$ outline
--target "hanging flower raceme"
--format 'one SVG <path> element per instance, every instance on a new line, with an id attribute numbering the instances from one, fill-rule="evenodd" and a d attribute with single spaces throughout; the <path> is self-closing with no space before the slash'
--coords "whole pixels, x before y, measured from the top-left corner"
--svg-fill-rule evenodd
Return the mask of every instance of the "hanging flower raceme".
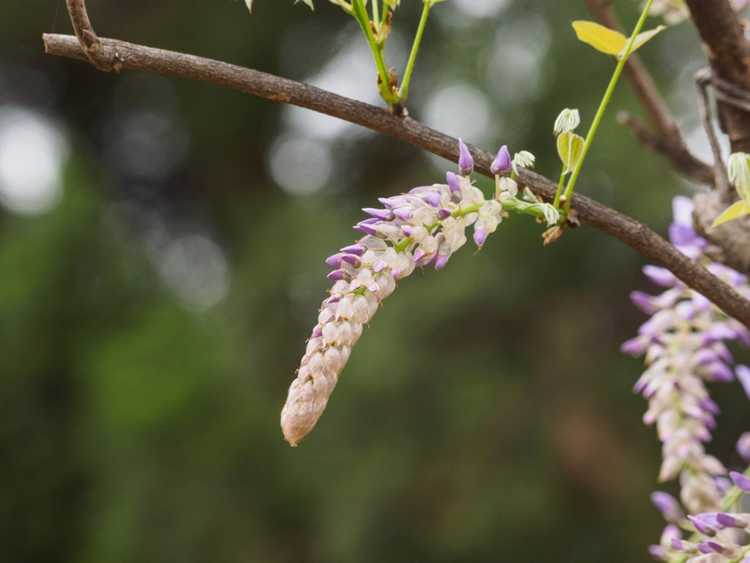
<path id="1" fill-rule="evenodd" d="M 364 236 L 325 260 L 332 270 L 328 277 L 334 284 L 322 306 L 296 377 L 292 383 L 281 416 L 281 425 L 286 440 L 294 446 L 313 429 L 323 412 L 354 345 L 384 299 L 393 293 L 399 280 L 409 276 L 418 267 L 432 266 L 437 270 L 444 268 L 454 253 L 467 243 L 467 229 L 473 226 L 473 240 L 480 249 L 510 212 L 529 214 L 548 224 L 556 224 L 560 218 L 556 209 L 526 194 L 526 201 L 517 198 L 518 188 L 516 172 L 520 167 L 531 167 L 534 162 L 533 154 L 523 151 L 512 158 L 506 146 L 501 149 L 491 168 L 496 175 L 496 189 L 493 197 L 488 198 L 469 179 L 475 163 L 465 143 L 460 142 L 459 175 L 448 171 L 446 183 L 414 188 L 407 193 L 379 199 L 383 207 L 363 209 L 370 216 L 353 227 Z"/>
<path id="2" fill-rule="evenodd" d="M 639 336 L 623 344 L 623 351 L 635 355 L 645 355 L 648 367 L 635 387 L 650 403 L 644 420 L 647 424 L 656 424 L 663 447 L 663 462 L 659 481 L 668 481 L 680 476 L 683 503 L 692 513 L 715 509 L 722 495 L 715 479 L 726 472 L 718 459 L 705 453 L 704 444 L 710 440 L 719 408 L 711 399 L 706 388 L 706 382 L 729 382 L 735 378 L 732 356 L 725 343 L 736 340 L 745 345 L 750 344 L 750 331 L 740 323 L 728 317 L 701 295 L 683 284 L 665 269 L 648 266 L 643 271 L 655 283 L 667 289 L 657 297 L 634 291 L 632 298 L 635 304 L 652 317 L 639 329 Z M 688 257 L 705 265 L 710 270 L 745 295 L 750 295 L 747 278 L 735 271 L 706 257 L 708 242 L 696 234 L 692 226 L 692 204 L 688 198 L 675 198 L 675 221 L 670 230 L 671 241 Z"/>
<path id="3" fill-rule="evenodd" d="M 750 332 L 744 325 L 728 317 L 701 295 L 686 286 L 667 270 L 649 265 L 643 271 L 651 281 L 666 289 L 660 294 L 655 296 L 635 291 L 631 296 L 634 303 L 651 318 L 641 326 L 638 336 L 624 343 L 622 351 L 635 356 L 645 355 L 647 368 L 634 388 L 649 401 L 649 408 L 644 417 L 644 423 L 657 426 L 659 437 L 663 444 L 663 460 L 659 480 L 663 482 L 679 478 L 681 489 L 680 498 L 688 514 L 705 514 L 719 510 L 727 487 L 726 470 L 719 460 L 705 452 L 705 444 L 711 440 L 719 409 L 708 393 L 706 383 L 734 381 L 736 375 L 744 380 L 745 366 L 736 366 L 726 343 L 735 341 L 745 346 L 750 345 Z M 695 232 L 692 221 L 692 203 L 688 198 L 678 197 L 674 202 L 675 220 L 670 229 L 671 242 L 690 259 L 701 264 L 746 296 L 750 296 L 750 289 L 747 278 L 734 270 L 709 258 L 710 243 Z M 680 503 L 669 495 L 659 492 L 652 496 L 653 502 L 670 524 L 682 523 L 693 529 L 699 529 L 702 519 L 690 516 L 685 521 Z M 652 553 L 660 557 L 675 550 L 673 546 L 682 542 L 678 527 L 671 526 L 666 529 L 660 545 L 652 547 Z"/>

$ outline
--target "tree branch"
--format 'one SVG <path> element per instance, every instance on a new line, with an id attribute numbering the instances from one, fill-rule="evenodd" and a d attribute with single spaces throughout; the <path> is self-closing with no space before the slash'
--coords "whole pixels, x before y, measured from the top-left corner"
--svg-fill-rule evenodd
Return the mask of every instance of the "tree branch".
<path id="1" fill-rule="evenodd" d="M 106 60 L 118 60 L 122 69 L 138 70 L 202 81 L 227 87 L 268 100 L 295 105 L 341 119 L 391 136 L 453 161 L 458 159 L 458 140 L 427 127 L 408 117 L 398 117 L 383 109 L 308 85 L 247 68 L 191 55 L 162 50 L 111 39 L 100 39 L 99 54 Z M 693 263 L 665 240 L 646 226 L 585 196 L 576 195 L 572 206 L 582 221 L 622 241 L 648 259 L 667 267 L 686 284 L 703 294 L 729 315 L 750 327 L 750 302 L 704 268 Z M 55 34 L 45 34 L 43 40 L 48 54 L 87 61 L 87 55 L 75 37 Z M 554 197 L 556 186 L 552 181 L 536 173 L 523 170 L 520 180 L 549 201 Z M 491 178 L 490 169 L 493 155 L 476 148 L 472 148 L 478 171 Z"/>
<path id="2" fill-rule="evenodd" d="M 86 5 L 84 0 L 66 0 L 68 11 L 74 31 L 81 47 L 87 59 L 98 69 L 106 72 L 117 70 L 116 66 L 116 52 L 111 59 L 104 58 L 101 48 L 101 42 L 94 30 L 88 15 Z"/>
<path id="3" fill-rule="evenodd" d="M 638 141 L 645 147 L 665 157 L 671 161 L 676 171 L 687 179 L 711 186 L 715 178 L 714 169 L 694 156 L 682 146 L 676 145 L 660 135 L 652 131 L 641 121 L 627 112 L 623 111 L 618 114 L 619 123 L 629 128 Z"/>
<path id="4" fill-rule="evenodd" d="M 750 92 L 750 64 L 748 46 L 740 20 L 729 0 L 686 0 L 694 25 L 698 30 L 703 41 L 713 73 L 717 78 L 746 92 Z M 742 109 L 726 103 L 719 99 L 720 124 L 729 137 L 733 152 L 750 152 L 750 113 Z"/>

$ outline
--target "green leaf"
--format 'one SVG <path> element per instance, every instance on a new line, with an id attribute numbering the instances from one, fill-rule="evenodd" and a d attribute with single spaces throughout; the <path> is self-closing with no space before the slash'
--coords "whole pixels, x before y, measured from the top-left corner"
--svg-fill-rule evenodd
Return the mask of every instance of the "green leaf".
<path id="1" fill-rule="evenodd" d="M 627 37 L 620 33 L 594 22 L 582 20 L 578 20 L 571 23 L 579 40 L 606 54 L 616 56 L 622 52 L 627 45 Z"/>
<path id="2" fill-rule="evenodd" d="M 565 168 L 564 175 L 573 171 L 581 158 L 582 157 L 585 141 L 580 135 L 568 131 L 560 134 L 557 139 L 557 148 L 559 156 Z"/>
<path id="3" fill-rule="evenodd" d="M 733 204 L 720 215 L 715 220 L 711 227 L 712 229 L 726 223 L 740 218 L 749 214 L 750 214 L 750 208 L 745 201 L 741 200 Z"/>

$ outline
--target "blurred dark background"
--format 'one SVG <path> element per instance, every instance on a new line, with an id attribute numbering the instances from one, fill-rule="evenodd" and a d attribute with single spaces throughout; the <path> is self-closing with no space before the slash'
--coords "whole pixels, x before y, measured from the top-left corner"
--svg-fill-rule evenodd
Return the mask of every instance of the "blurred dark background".
<path id="1" fill-rule="evenodd" d="M 278 426 L 278 414 L 326 288 L 324 257 L 354 237 L 349 227 L 376 198 L 440 179 L 451 164 L 350 125 L 207 85 L 137 73 L 106 75 L 83 63 L 43 56 L 41 33 L 70 31 L 63 0 L 5 1 L 0 37 L 0 559 L 11 562 L 275 562 L 644 561 L 646 546 L 660 534 L 661 520 L 649 504 L 661 455 L 654 431 L 639 422 L 645 403 L 630 392 L 641 365 L 617 352 L 643 319 L 626 300 L 630 289 L 647 287 L 639 274 L 642 258 L 619 243 L 585 227 L 543 250 L 538 226 L 519 218 L 504 224 L 480 255 L 466 248 L 443 273 L 419 272 L 401 286 L 366 331 L 317 430 L 297 450 L 284 445 Z M 587 16 L 582 2 L 451 0 L 435 8 L 413 84 L 410 113 L 429 124 L 490 149 L 502 143 L 536 152 L 541 170 L 552 176 L 559 171 L 551 134 L 552 122 L 562 107 L 580 107 L 587 126 L 612 69 L 608 61 L 574 40 L 569 21 Z M 240 0 L 205 2 L 91 2 L 89 8 L 99 34 L 212 57 L 311 82 L 377 104 L 370 56 L 352 20 L 323 0 L 314 14 L 288 0 L 258 0 L 252 18 Z M 592 154 L 579 189 L 663 230 L 669 221 L 671 196 L 688 190 L 659 158 L 644 153 L 611 112 Z M 696 150 L 705 153 L 690 78 L 703 60 L 693 29 L 683 24 L 650 45 L 645 54 Z M 731 463 L 733 442 L 750 421 L 736 387 L 717 390 L 726 411 L 713 450 Z M 421 3 L 407 0 L 398 14 L 388 62 L 402 69 Z M 618 93 L 613 108 L 639 111 L 626 85 Z M 635 17 L 636 2 L 621 0 L 615 7 L 627 22 Z"/>

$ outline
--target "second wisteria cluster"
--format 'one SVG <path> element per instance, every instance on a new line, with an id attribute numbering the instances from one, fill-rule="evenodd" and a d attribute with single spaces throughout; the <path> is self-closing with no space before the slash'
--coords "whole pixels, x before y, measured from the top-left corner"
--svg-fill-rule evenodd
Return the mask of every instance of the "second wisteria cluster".
<path id="1" fill-rule="evenodd" d="M 559 223 L 561 214 L 554 207 L 539 200 L 528 190 L 519 198 L 518 172 L 520 168 L 532 168 L 535 158 L 530 152 L 522 151 L 512 156 L 507 147 L 501 147 L 491 167 L 495 180 L 495 192 L 489 197 L 471 181 L 474 162 L 467 145 L 459 142 L 458 174 L 448 171 L 445 183 L 416 187 L 406 193 L 380 199 L 381 207 L 364 209 L 368 217 L 353 227 L 361 236 L 352 244 L 345 246 L 325 261 L 332 270 L 328 276 L 333 283 L 329 296 L 323 303 L 296 376 L 291 385 L 281 417 L 282 430 L 287 441 L 294 446 L 313 429 L 324 410 L 354 345 L 382 302 L 395 290 L 398 281 L 411 275 L 416 268 L 431 266 L 438 270 L 445 267 L 453 254 L 467 243 L 467 228 L 473 227 L 472 239 L 480 250 L 488 238 L 511 212 L 532 215 L 551 228 Z"/>
<path id="2" fill-rule="evenodd" d="M 742 513 L 740 491 L 750 491 L 750 479 L 739 473 L 729 473 L 722 462 L 705 451 L 716 425 L 719 407 L 709 394 L 708 385 L 714 383 L 730 383 L 737 379 L 750 395 L 750 368 L 736 365 L 728 344 L 735 343 L 746 347 L 750 346 L 750 332 L 747 327 L 727 316 L 700 294 L 687 287 L 664 268 L 648 265 L 643 271 L 652 282 L 664 290 L 656 296 L 634 291 L 632 301 L 651 318 L 642 325 L 637 336 L 623 344 L 623 351 L 634 356 L 645 356 L 647 368 L 634 387 L 650 403 L 643 422 L 655 426 L 662 445 L 663 460 L 659 477 L 660 482 L 679 480 L 680 500 L 660 490 L 652 495 L 652 500 L 668 522 L 659 544 L 651 547 L 652 556 L 664 561 L 704 563 L 721 563 L 743 560 L 750 551 L 745 531 L 750 524 L 750 515 Z M 697 234 L 693 227 L 693 205 L 687 197 L 677 197 L 674 201 L 674 221 L 670 229 L 671 242 L 690 259 L 703 265 L 744 295 L 750 297 L 750 287 L 746 276 L 710 258 L 712 249 L 708 241 Z M 738 451 L 750 462 L 750 434 L 745 434 L 738 443 Z"/>

